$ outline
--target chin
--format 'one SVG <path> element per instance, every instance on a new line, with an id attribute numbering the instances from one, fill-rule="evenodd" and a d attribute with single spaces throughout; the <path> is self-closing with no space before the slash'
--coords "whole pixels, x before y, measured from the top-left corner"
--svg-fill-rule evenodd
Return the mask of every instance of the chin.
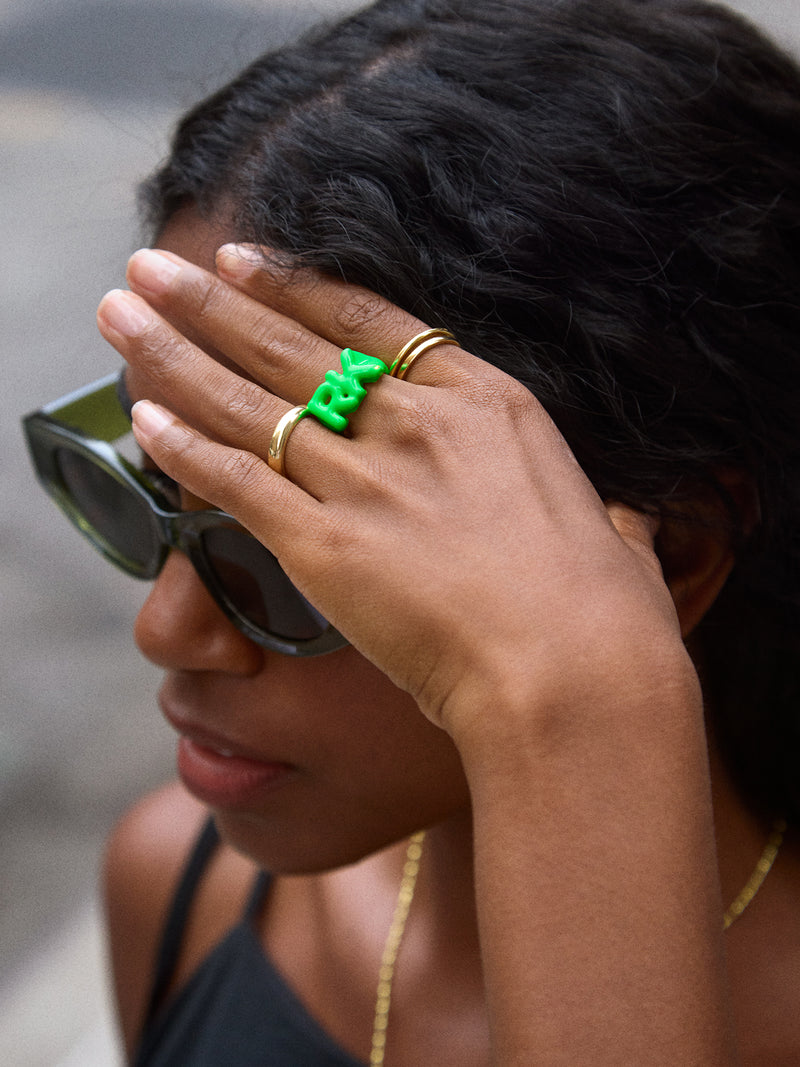
<path id="1" fill-rule="evenodd" d="M 320 819 L 302 829 L 275 824 L 251 814 L 227 811 L 215 811 L 214 816 L 220 835 L 227 844 L 265 870 L 277 875 L 304 875 L 320 873 L 353 864 L 409 836 L 425 826 L 399 821 L 391 827 L 351 826 L 347 832 Z"/>

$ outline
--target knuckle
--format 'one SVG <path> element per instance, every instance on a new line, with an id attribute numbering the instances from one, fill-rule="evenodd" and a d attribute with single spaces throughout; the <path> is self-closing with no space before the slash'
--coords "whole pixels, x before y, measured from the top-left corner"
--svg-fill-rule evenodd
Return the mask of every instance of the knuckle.
<path id="1" fill-rule="evenodd" d="M 267 315 L 263 312 L 257 312 L 252 320 L 243 325 L 243 340 L 248 349 L 258 356 L 262 356 L 268 344 L 271 340 L 270 328 L 267 322 Z"/>
<path id="2" fill-rule="evenodd" d="M 238 427 L 251 424 L 255 421 L 262 423 L 266 417 L 264 405 L 265 401 L 265 394 L 263 389 L 256 384 L 243 379 L 230 393 L 226 399 L 225 412 L 227 418 L 231 425 Z"/>
<path id="3" fill-rule="evenodd" d="M 192 295 L 193 315 L 198 324 L 202 325 L 216 318 L 218 313 L 222 286 L 218 279 L 214 275 L 204 274 L 196 281 Z"/>
<path id="4" fill-rule="evenodd" d="M 191 344 L 162 324 L 159 324 L 139 338 L 137 348 L 137 360 L 151 382 L 167 396 L 171 396 L 171 387 L 175 378 L 179 377 L 183 368 L 194 353 Z"/>
<path id="5" fill-rule="evenodd" d="M 271 369 L 284 370 L 296 369 L 299 356 L 307 352 L 311 341 L 307 330 L 299 325 L 289 321 L 281 323 L 279 333 L 276 329 L 274 314 L 264 313 L 254 322 L 248 335 L 248 343 L 264 362 L 268 358 Z"/>
<path id="6" fill-rule="evenodd" d="M 384 317 L 387 312 L 387 305 L 379 296 L 364 290 L 360 290 L 353 293 L 349 293 L 343 302 L 335 310 L 335 326 L 338 332 L 344 337 L 351 335 L 358 336 L 367 328 L 374 329 L 377 321 Z"/>
<path id="7" fill-rule="evenodd" d="M 198 437 L 195 431 L 180 421 L 176 421 L 171 424 L 170 431 L 167 437 L 158 439 L 155 443 L 161 465 L 167 474 L 174 475 L 176 463 L 190 459 L 195 455 L 199 444 Z"/>
<path id="8" fill-rule="evenodd" d="M 426 391 L 416 390 L 413 394 L 408 394 L 398 398 L 394 404 L 395 433 L 398 446 L 407 449 L 433 443 L 437 438 L 444 437 L 450 441 L 458 437 L 465 423 L 463 406 L 442 391 L 436 390 Z"/>
<path id="9" fill-rule="evenodd" d="M 335 567 L 348 547 L 348 543 L 352 544 L 352 533 L 344 516 L 329 508 L 317 511 L 314 522 L 310 524 L 306 536 L 300 539 L 293 539 L 283 547 L 280 557 L 280 562 L 288 574 L 295 569 L 305 569 L 309 577 L 330 575 L 331 568 Z"/>
<path id="10" fill-rule="evenodd" d="M 315 526 L 311 539 L 315 564 L 319 572 L 328 571 L 342 559 L 343 554 L 351 552 L 353 547 L 353 529 L 351 516 L 343 511 L 328 509 L 324 519 Z"/>
<path id="11" fill-rule="evenodd" d="M 251 485 L 263 466 L 261 462 L 254 454 L 238 449 L 228 449 L 221 458 L 218 467 L 218 473 L 220 482 L 232 490 L 235 495 L 239 494 Z"/>
<path id="12" fill-rule="evenodd" d="M 416 387 L 401 394 L 399 390 L 392 398 L 392 404 L 386 413 L 395 447 L 409 453 L 433 456 L 441 448 L 449 449 L 474 447 L 484 439 L 489 426 L 515 436 L 531 425 L 531 419 L 536 420 L 540 407 L 535 398 L 525 386 L 505 375 L 494 378 L 474 378 L 465 386 L 457 389 L 423 388 Z"/>
<path id="13" fill-rule="evenodd" d="M 461 390 L 462 396 L 472 405 L 484 409 L 488 413 L 493 412 L 495 417 L 501 415 L 514 423 L 528 419 L 533 411 L 538 408 L 537 400 L 527 387 L 515 379 L 503 374 L 495 376 L 473 380 L 471 384 Z"/>
<path id="14" fill-rule="evenodd" d="M 398 477 L 398 465 L 395 454 L 391 452 L 370 451 L 360 457 L 359 476 L 358 480 L 357 493 L 360 498 L 368 498 L 373 506 L 380 506 L 381 501 L 392 496 L 395 491 Z"/>
<path id="15" fill-rule="evenodd" d="M 315 550 L 319 553 L 329 555 L 334 558 L 338 557 L 351 534 L 350 525 L 343 514 L 330 513 L 327 517 L 327 521 L 316 528 L 314 536 Z"/>

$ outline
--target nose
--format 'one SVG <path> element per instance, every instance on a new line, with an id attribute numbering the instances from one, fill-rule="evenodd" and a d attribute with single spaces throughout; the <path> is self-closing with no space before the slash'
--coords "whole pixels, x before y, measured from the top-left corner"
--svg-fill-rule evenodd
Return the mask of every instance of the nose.
<path id="1" fill-rule="evenodd" d="M 139 648 L 146 658 L 156 665 L 169 670 L 216 671 L 240 675 L 253 675 L 263 667 L 264 651 L 238 630 L 219 607 L 201 581 L 189 559 L 181 551 L 172 551 L 137 617 L 134 628 L 134 637 Z"/>

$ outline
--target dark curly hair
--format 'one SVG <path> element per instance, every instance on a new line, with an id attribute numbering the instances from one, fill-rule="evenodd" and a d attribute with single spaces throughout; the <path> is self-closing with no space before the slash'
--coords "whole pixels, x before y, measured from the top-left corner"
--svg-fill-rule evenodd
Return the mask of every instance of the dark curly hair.
<path id="1" fill-rule="evenodd" d="M 189 203 L 207 217 L 224 214 L 237 237 L 371 288 L 432 324 L 451 327 L 465 347 L 523 381 L 548 408 L 602 497 L 673 515 L 701 489 L 714 488 L 727 504 L 737 545 L 737 566 L 699 631 L 713 730 L 740 785 L 755 806 L 800 815 L 800 70 L 747 22 L 718 6 L 686 0 L 382 0 L 374 6 L 263 59 L 184 118 L 169 159 L 143 190 L 153 231 Z M 744 473 L 758 489 L 761 520 L 749 535 L 718 474 L 733 469 Z"/>

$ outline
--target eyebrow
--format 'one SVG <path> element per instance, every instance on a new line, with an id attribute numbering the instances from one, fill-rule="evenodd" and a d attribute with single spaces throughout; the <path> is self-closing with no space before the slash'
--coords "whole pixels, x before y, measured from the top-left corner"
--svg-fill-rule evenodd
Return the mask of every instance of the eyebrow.
<path id="1" fill-rule="evenodd" d="M 132 410 L 133 403 L 130 397 L 125 380 L 125 367 L 120 372 L 117 382 L 116 389 L 117 398 L 121 407 L 128 419 L 130 419 Z"/>

